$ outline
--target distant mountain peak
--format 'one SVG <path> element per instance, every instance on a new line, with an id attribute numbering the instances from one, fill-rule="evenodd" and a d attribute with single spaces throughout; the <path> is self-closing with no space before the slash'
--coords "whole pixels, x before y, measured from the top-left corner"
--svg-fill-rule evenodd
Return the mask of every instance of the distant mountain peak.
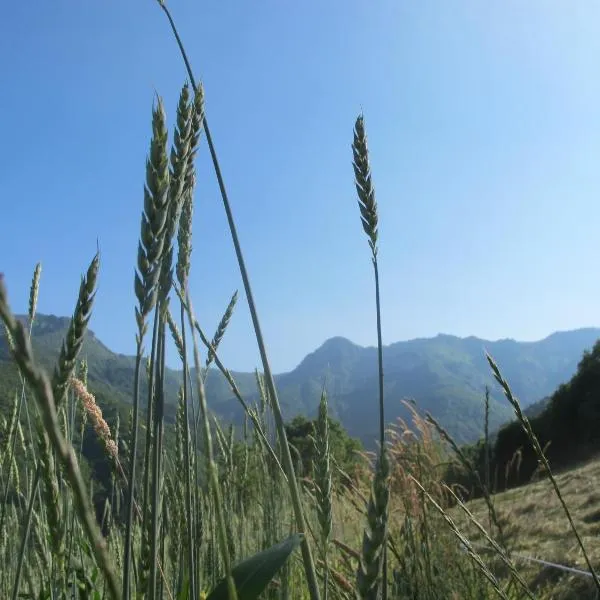
<path id="1" fill-rule="evenodd" d="M 340 336 L 335 336 L 326 340 L 320 347 L 317 351 L 320 350 L 329 348 L 342 347 L 360 348 L 360 346 L 356 344 L 347 338 Z"/>
<path id="2" fill-rule="evenodd" d="M 456 340 L 460 340 L 461 338 L 460 337 L 453 334 L 446 333 L 442 332 L 439 332 L 435 337 L 435 339 L 443 339 Z M 426 338 L 420 338 L 423 339 L 428 339 Z"/>
<path id="3" fill-rule="evenodd" d="M 330 367 L 347 362 L 349 358 L 354 358 L 360 355 L 364 348 L 341 336 L 336 336 L 326 340 L 323 344 L 304 358 L 295 370 L 302 371 L 311 371 L 316 368 Z"/>
<path id="4" fill-rule="evenodd" d="M 569 330 L 559 330 L 552 333 L 545 337 L 544 340 L 560 337 L 571 337 L 574 335 L 583 335 L 598 334 L 599 328 L 597 327 L 582 327 Z"/>
<path id="5" fill-rule="evenodd" d="M 46 314 L 37 312 L 35 316 L 34 321 L 34 328 L 41 329 L 48 332 L 51 331 L 57 331 L 66 330 L 69 326 L 71 319 L 70 317 L 58 316 L 51 314 Z M 30 321 L 28 315 L 20 314 L 15 317 L 20 321 L 26 324 Z"/>

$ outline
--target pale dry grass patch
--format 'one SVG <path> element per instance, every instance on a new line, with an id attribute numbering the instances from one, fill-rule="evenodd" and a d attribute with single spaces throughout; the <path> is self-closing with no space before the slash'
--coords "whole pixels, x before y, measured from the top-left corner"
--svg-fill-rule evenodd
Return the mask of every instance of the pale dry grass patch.
<path id="1" fill-rule="evenodd" d="M 587 571 L 587 567 L 579 546 L 565 517 L 563 508 L 547 479 L 494 495 L 493 500 L 502 519 L 508 524 L 507 535 L 511 551 L 516 555 L 536 558 Z M 600 545 L 597 537 L 600 532 L 600 495 L 597 491 L 600 485 L 600 459 L 595 459 L 573 470 L 555 475 L 565 501 L 571 509 L 573 518 L 592 563 L 596 568 L 600 567 Z M 532 586 L 540 578 L 544 581 L 551 578 L 555 591 L 573 585 L 573 581 L 578 580 L 582 585 L 592 578 L 575 575 L 564 576 L 560 571 L 522 560 L 517 557 L 516 562 Z M 482 536 L 468 519 L 459 516 L 460 508 L 454 508 L 449 511 L 455 515 L 463 530 L 474 543 L 484 543 Z M 488 509 L 483 498 L 468 502 L 467 506 L 477 519 L 484 522 Z M 539 587 L 538 592 L 543 592 L 543 587 Z"/>

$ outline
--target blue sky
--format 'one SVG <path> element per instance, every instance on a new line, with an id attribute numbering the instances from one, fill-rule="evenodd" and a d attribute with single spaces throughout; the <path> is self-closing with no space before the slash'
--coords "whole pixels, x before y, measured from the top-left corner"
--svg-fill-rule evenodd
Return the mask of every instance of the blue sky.
<path id="1" fill-rule="evenodd" d="M 363 345 L 375 344 L 372 273 L 367 242 L 360 226 L 351 165 L 352 126 L 359 111 L 364 110 L 379 210 L 384 342 L 448 333 L 489 338 L 541 339 L 553 331 L 600 324 L 600 277 L 596 269 L 600 246 L 600 9 L 593 2 L 531 1 L 404 1 L 246 2 L 171 0 L 170 4 L 197 76 L 205 85 L 207 114 L 229 193 L 274 369 L 287 371 L 330 336 L 341 335 Z M 0 263 L 15 311 L 25 312 L 31 275 L 37 260 L 43 263 L 40 312 L 71 315 L 81 277 L 99 243 L 103 258 L 92 328 L 112 350 L 133 354 L 135 329 L 133 280 L 153 94 L 164 97 L 170 124 L 186 74 L 165 17 L 153 0 L 102 0 L 35 2 L 8 2 L 0 22 L 0 104 L 5 142 L 0 145 Z M 242 287 L 206 146 L 203 140 L 198 158 L 192 291 L 196 312 L 205 329 L 212 332 L 233 291 Z M 243 293 L 221 355 L 231 369 L 251 369 L 259 363 Z"/>

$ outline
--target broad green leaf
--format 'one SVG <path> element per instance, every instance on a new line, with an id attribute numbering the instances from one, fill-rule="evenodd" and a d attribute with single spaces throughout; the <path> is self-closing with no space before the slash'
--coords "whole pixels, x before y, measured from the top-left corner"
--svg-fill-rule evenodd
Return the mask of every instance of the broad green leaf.
<path id="1" fill-rule="evenodd" d="M 238 600 L 256 600 L 279 570 L 285 563 L 293 551 L 299 546 L 303 539 L 303 534 L 294 534 L 283 541 L 237 564 L 231 571 L 237 588 Z M 223 578 L 208 596 L 206 600 L 228 600 L 227 581 Z"/>

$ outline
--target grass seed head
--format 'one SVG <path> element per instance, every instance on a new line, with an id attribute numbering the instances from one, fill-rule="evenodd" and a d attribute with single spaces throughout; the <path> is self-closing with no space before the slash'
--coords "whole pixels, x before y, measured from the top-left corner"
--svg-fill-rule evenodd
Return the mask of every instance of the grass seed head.
<path id="1" fill-rule="evenodd" d="M 89 321 L 91 317 L 95 294 L 97 277 L 99 269 L 99 253 L 94 256 L 85 276 L 82 279 L 78 298 L 73 316 L 71 320 L 67 334 L 62 346 L 58 362 L 53 375 L 53 392 L 56 405 L 60 406 L 64 400 L 69 381 L 75 370 L 77 358 L 82 348 Z"/>
<path id="2" fill-rule="evenodd" d="M 354 131 L 354 137 L 352 146 L 353 154 L 353 165 L 355 177 L 355 185 L 357 193 L 362 225 L 365 232 L 369 238 L 369 244 L 374 256 L 377 254 L 378 228 L 378 221 L 377 204 L 375 198 L 375 192 L 371 177 L 366 133 L 365 132 L 363 115 L 361 114 L 356 120 Z"/>

